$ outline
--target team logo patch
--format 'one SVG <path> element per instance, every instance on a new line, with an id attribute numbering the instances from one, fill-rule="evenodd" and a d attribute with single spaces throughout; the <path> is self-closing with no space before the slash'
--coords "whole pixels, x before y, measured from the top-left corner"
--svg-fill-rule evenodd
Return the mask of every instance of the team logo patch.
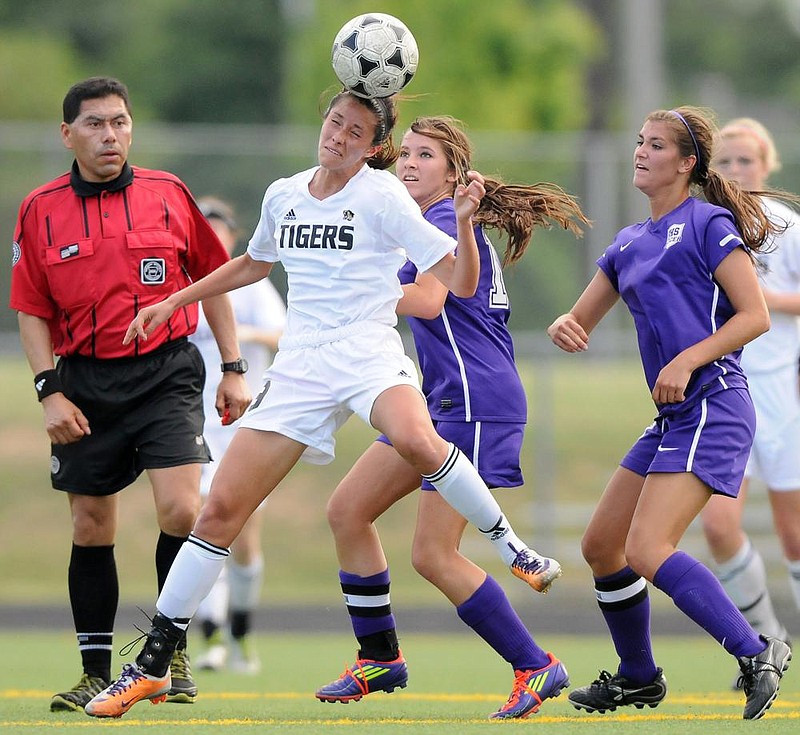
<path id="1" fill-rule="evenodd" d="M 165 283 L 166 272 L 165 261 L 163 258 L 145 258 L 140 261 L 140 279 L 142 284 L 147 285 L 157 285 Z"/>
<path id="2" fill-rule="evenodd" d="M 672 225 L 668 230 L 664 249 L 667 249 L 671 247 L 682 240 L 682 234 L 685 227 L 685 223 L 680 223 Z"/>
<path id="3" fill-rule="evenodd" d="M 60 470 L 60 462 L 59 458 L 55 456 L 51 456 L 50 460 L 51 468 L 51 474 L 56 476 Z"/>
<path id="4" fill-rule="evenodd" d="M 16 265 L 20 260 L 22 255 L 21 248 L 18 242 L 14 241 L 12 244 L 12 267 Z"/>
<path id="5" fill-rule="evenodd" d="M 343 211 L 342 215 L 345 221 L 352 221 L 354 217 L 354 213 L 351 210 L 347 209 Z"/>

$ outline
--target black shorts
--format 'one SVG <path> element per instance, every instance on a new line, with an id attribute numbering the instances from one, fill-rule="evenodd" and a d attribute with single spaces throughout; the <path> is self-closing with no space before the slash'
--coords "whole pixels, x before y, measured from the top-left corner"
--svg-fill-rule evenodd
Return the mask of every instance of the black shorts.
<path id="1" fill-rule="evenodd" d="M 205 377 L 204 363 L 197 348 L 184 338 L 142 357 L 98 360 L 76 356 L 59 359 L 57 367 L 67 397 L 80 408 L 89 421 L 91 434 L 70 445 L 51 445 L 51 482 L 55 489 L 83 495 L 103 496 L 115 493 L 134 482 L 143 470 L 209 462 L 209 455 L 203 435 L 204 420 L 202 394 Z"/>

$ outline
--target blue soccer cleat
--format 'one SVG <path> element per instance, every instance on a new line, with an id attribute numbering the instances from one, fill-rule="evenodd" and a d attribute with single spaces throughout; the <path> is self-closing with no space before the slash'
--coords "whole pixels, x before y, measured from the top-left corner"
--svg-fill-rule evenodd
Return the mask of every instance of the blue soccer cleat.
<path id="1" fill-rule="evenodd" d="M 516 670 L 514 684 L 510 695 L 506 703 L 497 711 L 489 715 L 489 719 L 523 719 L 537 712 L 545 699 L 557 697 L 563 689 L 569 686 L 569 677 L 566 669 L 560 661 L 554 657 L 552 653 L 548 653 L 550 663 L 541 669 L 533 670 Z"/>
<path id="2" fill-rule="evenodd" d="M 395 660 L 387 662 L 358 658 L 352 668 L 346 668 L 342 675 L 336 680 L 320 688 L 315 694 L 316 698 L 324 702 L 337 702 L 346 703 L 360 700 L 364 695 L 379 691 L 390 693 L 397 688 L 406 688 L 408 679 L 407 665 L 402 653 L 398 652 L 398 656 Z"/>

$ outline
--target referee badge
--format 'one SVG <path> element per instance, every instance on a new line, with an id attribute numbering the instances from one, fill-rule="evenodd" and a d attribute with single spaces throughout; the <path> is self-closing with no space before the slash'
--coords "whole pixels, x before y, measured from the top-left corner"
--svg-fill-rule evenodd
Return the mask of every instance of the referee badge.
<path id="1" fill-rule="evenodd" d="M 162 258 L 143 258 L 140 262 L 140 279 L 142 284 L 147 285 L 159 285 L 165 283 L 166 271 L 165 260 Z"/>

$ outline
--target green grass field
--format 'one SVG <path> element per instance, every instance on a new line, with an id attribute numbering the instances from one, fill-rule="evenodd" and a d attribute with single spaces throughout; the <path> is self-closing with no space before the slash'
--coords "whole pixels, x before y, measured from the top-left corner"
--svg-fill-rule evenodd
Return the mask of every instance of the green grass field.
<path id="1" fill-rule="evenodd" d="M 4 666 L 0 667 L 0 732 L 33 734 L 55 730 L 84 733 L 120 728 L 162 733 L 179 729 L 202 733 L 279 732 L 331 735 L 331 731 L 397 733 L 471 733 L 491 727 L 546 728 L 548 733 L 728 734 L 757 728 L 764 733 L 796 733 L 800 727 L 800 662 L 786 677 L 781 698 L 759 724 L 741 721 L 742 697 L 727 690 L 735 670 L 729 657 L 707 637 L 655 638 L 656 655 L 670 682 L 669 699 L 657 709 L 621 711 L 598 717 L 576 712 L 562 697 L 544 704 L 540 713 L 523 722 L 488 722 L 485 716 L 503 703 L 511 688 L 511 672 L 481 641 L 467 635 L 406 634 L 401 642 L 412 672 L 409 688 L 391 695 L 378 694 L 349 705 L 324 705 L 313 699 L 313 688 L 334 678 L 352 658 L 356 646 L 348 636 L 268 633 L 257 637 L 265 671 L 256 677 L 197 673 L 202 694 L 196 705 L 139 705 L 121 721 L 95 721 L 81 714 L 50 714 L 48 704 L 51 694 L 76 682 L 79 672 L 74 633 L 42 630 L 0 630 Z M 545 552 L 560 559 L 566 572 L 551 595 L 536 607 L 558 617 L 559 606 L 592 605 L 590 574 L 579 558 L 578 543 L 585 509 L 591 507 L 622 454 L 647 424 L 653 411 L 636 361 L 590 362 L 578 357 L 543 366 L 523 364 L 531 418 L 523 456 L 526 488 L 502 493 L 499 499 L 520 534 L 537 544 L 547 538 Z M 71 531 L 65 497 L 49 488 L 47 441 L 27 366 L 21 358 L 0 359 L 0 533 L 4 548 L 0 560 L 0 606 L 36 603 L 63 606 L 63 625 L 69 625 L 66 577 Z M 341 598 L 334 553 L 323 510 L 330 491 L 375 434 L 354 419 L 338 435 L 336 461 L 325 468 L 299 464 L 268 502 L 264 527 L 266 568 L 263 598 L 280 605 L 331 605 L 333 628 L 342 630 Z M 141 481 L 122 493 L 120 524 L 116 548 L 123 602 L 151 609 L 155 599 L 153 552 L 157 534 L 147 482 Z M 416 507 L 409 497 L 378 522 L 391 567 L 394 605 L 446 608 L 440 594 L 415 574 L 408 560 Z M 582 686 L 616 663 L 608 639 L 565 635 L 540 639 L 566 663 L 574 686 Z M 461 548 L 501 581 L 507 574 L 489 546 L 469 529 Z M 531 601 L 528 588 L 506 584 L 510 599 L 521 609 Z M 116 649 L 133 637 L 132 631 L 117 630 Z M 654 612 L 670 603 L 661 595 L 653 594 Z M 551 498 L 550 513 L 542 513 L 544 496 Z"/>
<path id="2" fill-rule="evenodd" d="M 409 687 L 389 695 L 380 692 L 348 705 L 321 703 L 313 698 L 313 689 L 340 674 L 345 662 L 352 663 L 353 643 L 348 637 L 319 634 L 313 636 L 263 635 L 257 640 L 264 671 L 255 676 L 202 672 L 196 674 L 201 693 L 194 705 L 139 703 L 122 720 L 96 721 L 81 713 L 49 713 L 50 694 L 76 677 L 73 636 L 66 633 L 0 633 L 4 664 L 0 669 L 0 733 L 30 735 L 54 731 L 87 734 L 115 731 L 226 733 L 291 732 L 307 735 L 329 735 L 333 732 L 420 735 L 424 733 L 478 733 L 494 728 L 528 729 L 538 732 L 603 735 L 696 735 L 750 733 L 796 733 L 800 727 L 800 674 L 790 669 L 786 676 L 778 700 L 759 723 L 741 721 L 743 695 L 727 690 L 734 672 L 732 661 L 714 642 L 704 637 L 655 639 L 654 646 L 659 664 L 665 669 L 670 687 L 667 699 L 657 709 L 622 709 L 603 715 L 578 712 L 567 703 L 565 694 L 544 704 L 538 713 L 523 721 L 493 722 L 485 718 L 507 698 L 512 680 L 510 669 L 476 638 L 465 635 L 405 635 L 401 641 L 410 669 Z M 573 686 L 588 684 L 600 668 L 612 665 L 611 644 L 605 639 L 557 636 L 543 640 L 567 665 Z"/>

